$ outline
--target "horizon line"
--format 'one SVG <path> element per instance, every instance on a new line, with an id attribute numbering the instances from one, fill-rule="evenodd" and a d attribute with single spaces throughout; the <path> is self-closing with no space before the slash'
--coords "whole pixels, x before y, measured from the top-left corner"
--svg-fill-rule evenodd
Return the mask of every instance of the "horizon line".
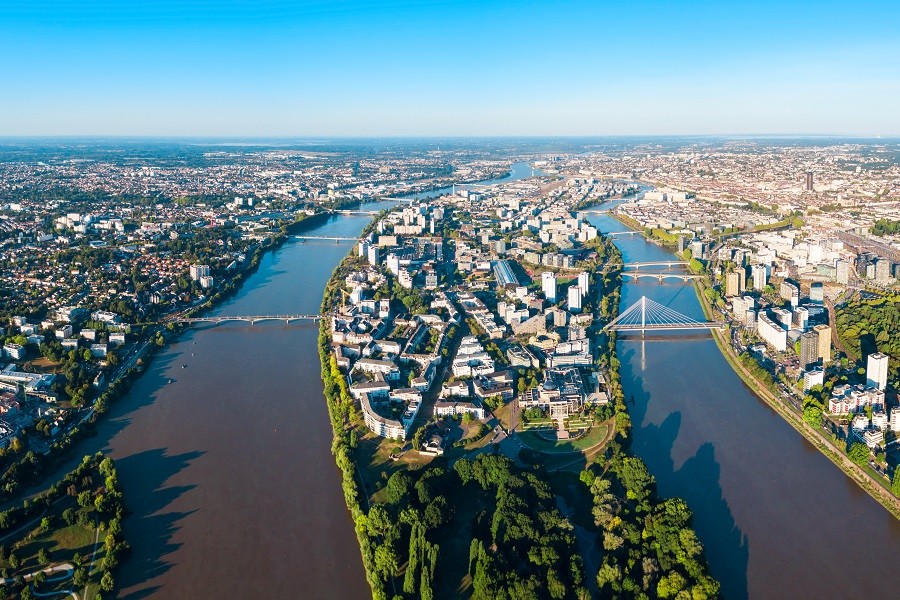
<path id="1" fill-rule="evenodd" d="M 323 139 L 354 140 L 403 139 L 412 140 L 435 139 L 559 139 L 636 138 L 835 138 L 858 139 L 883 139 L 887 140 L 900 139 L 900 134 L 834 133 L 766 132 L 768 133 L 666 133 L 594 134 L 401 134 L 299 134 L 280 135 L 248 134 L 109 134 L 102 133 L 80 134 L 0 134 L 0 140 L 45 139 L 99 139 L 202 140 L 306 140 Z"/>

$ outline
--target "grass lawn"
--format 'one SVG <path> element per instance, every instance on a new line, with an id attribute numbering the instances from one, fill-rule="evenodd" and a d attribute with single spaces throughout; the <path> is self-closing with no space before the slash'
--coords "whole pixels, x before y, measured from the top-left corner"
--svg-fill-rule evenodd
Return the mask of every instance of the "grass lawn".
<path id="1" fill-rule="evenodd" d="M 509 402 L 492 411 L 495 416 L 500 422 L 503 428 L 508 429 L 512 426 L 511 421 L 511 415 L 513 407 L 513 402 Z"/>
<path id="2" fill-rule="evenodd" d="M 389 476 L 398 470 L 417 469 L 424 467 L 432 461 L 434 457 L 423 455 L 416 451 L 405 451 L 397 461 L 390 459 L 391 451 L 396 447 L 403 447 L 406 443 L 385 439 L 365 429 L 357 429 L 358 434 L 365 431 L 365 435 L 359 438 L 358 445 L 354 452 L 354 458 L 364 480 L 366 491 L 373 498 L 377 496 L 377 489 L 383 486 Z"/>
<path id="3" fill-rule="evenodd" d="M 45 549 L 50 553 L 51 563 L 64 562 L 70 559 L 77 552 L 84 556 L 90 554 L 93 550 L 94 536 L 96 531 L 92 524 L 85 526 L 76 523 L 56 530 L 51 530 L 45 534 L 40 534 L 29 541 L 15 545 L 13 549 L 22 561 L 21 572 L 30 572 L 40 567 L 37 560 L 37 554 L 41 549 Z M 9 561 L 2 561 L 0 567 L 9 567 Z"/>
<path id="4" fill-rule="evenodd" d="M 591 448 L 604 440 L 608 431 L 608 425 L 604 423 L 593 427 L 587 434 L 575 439 L 551 441 L 543 438 L 537 433 L 529 431 L 524 431 L 517 433 L 520 441 L 533 450 L 545 453 L 572 453 L 581 452 Z"/>

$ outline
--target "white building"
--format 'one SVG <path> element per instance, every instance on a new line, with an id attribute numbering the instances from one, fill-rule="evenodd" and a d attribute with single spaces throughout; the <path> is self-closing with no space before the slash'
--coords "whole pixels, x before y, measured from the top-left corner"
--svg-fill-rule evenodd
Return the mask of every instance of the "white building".
<path id="1" fill-rule="evenodd" d="M 767 273 L 767 267 L 763 264 L 752 266 L 752 276 L 755 289 L 760 291 L 764 289 L 767 283 L 768 274 Z"/>
<path id="2" fill-rule="evenodd" d="M 824 370 L 818 368 L 805 372 L 803 377 L 804 383 L 804 391 L 808 391 L 813 387 L 817 385 L 824 385 Z"/>
<path id="3" fill-rule="evenodd" d="M 580 287 L 573 285 L 568 288 L 568 307 L 570 312 L 580 312 L 582 309 L 582 291 Z"/>
<path id="4" fill-rule="evenodd" d="M 587 296 L 589 292 L 589 282 L 590 276 L 588 272 L 581 272 L 578 276 L 578 287 L 581 291 L 582 296 Z"/>
<path id="5" fill-rule="evenodd" d="M 882 353 L 878 352 L 869 355 L 867 361 L 866 378 L 867 376 L 867 386 L 875 388 L 882 391 L 886 388 L 888 372 L 888 356 Z"/>
<path id="6" fill-rule="evenodd" d="M 199 281 L 201 277 L 210 276 L 210 267 L 207 265 L 202 265 L 196 264 L 190 266 L 190 276 L 193 281 Z"/>
<path id="7" fill-rule="evenodd" d="M 782 352 L 786 350 L 787 344 L 787 331 L 779 324 L 774 322 L 762 311 L 759 312 L 757 324 L 757 331 L 761 338 L 777 352 Z"/>
<path id="8" fill-rule="evenodd" d="M 547 271 L 542 274 L 542 290 L 547 300 L 553 303 L 557 302 L 557 283 L 555 274 L 551 272 Z"/>

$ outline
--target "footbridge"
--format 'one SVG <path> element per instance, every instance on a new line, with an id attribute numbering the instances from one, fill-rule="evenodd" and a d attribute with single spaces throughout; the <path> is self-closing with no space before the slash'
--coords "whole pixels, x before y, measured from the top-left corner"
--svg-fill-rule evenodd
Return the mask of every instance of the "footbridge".
<path id="1" fill-rule="evenodd" d="M 219 316 L 197 317 L 190 317 L 174 319 L 173 322 L 188 324 L 207 323 L 217 324 L 225 322 L 248 322 L 252 325 L 258 322 L 271 321 L 282 321 L 289 323 L 296 321 L 310 321 L 315 322 L 324 318 L 323 315 L 315 314 L 292 314 L 288 315 L 263 315 L 241 316 Z"/>
<path id="2" fill-rule="evenodd" d="M 702 330 L 720 329 L 724 327 L 724 323 L 699 321 L 691 318 L 642 295 L 640 299 L 604 327 L 602 331 L 640 331 L 643 337 L 646 331 Z"/>

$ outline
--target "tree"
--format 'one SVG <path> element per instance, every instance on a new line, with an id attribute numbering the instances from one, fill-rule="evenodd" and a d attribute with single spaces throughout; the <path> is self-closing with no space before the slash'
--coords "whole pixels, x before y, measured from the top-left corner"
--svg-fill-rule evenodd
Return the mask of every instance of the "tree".
<path id="1" fill-rule="evenodd" d="M 114 579 L 110 571 L 106 571 L 100 581 L 100 587 L 103 591 L 107 592 L 111 592 L 113 589 L 115 584 Z"/>
<path id="2" fill-rule="evenodd" d="M 51 560 L 50 555 L 46 548 L 41 548 L 38 553 L 37 558 L 39 564 L 45 566 L 49 564 Z"/>
<path id="3" fill-rule="evenodd" d="M 900 497 L 900 468 L 895 469 L 891 488 L 892 492 L 895 496 Z"/>
<path id="4" fill-rule="evenodd" d="M 848 458 L 853 462 L 862 467 L 865 467 L 869 458 L 869 450 L 866 445 L 857 442 L 852 444 L 848 452 Z"/>
<path id="5" fill-rule="evenodd" d="M 389 479 L 386 488 L 386 494 L 388 503 L 393 504 L 398 504 L 407 500 L 412 486 L 412 479 L 406 472 L 400 471 L 396 471 Z"/>
<path id="6" fill-rule="evenodd" d="M 73 576 L 73 583 L 79 588 L 84 586 L 87 584 L 88 580 L 86 569 L 83 567 L 79 567 L 75 569 Z"/>
<path id="7" fill-rule="evenodd" d="M 13 569 L 18 569 L 21 564 L 21 562 L 18 556 L 15 552 L 10 552 L 8 559 L 9 564 L 11 565 Z"/>

